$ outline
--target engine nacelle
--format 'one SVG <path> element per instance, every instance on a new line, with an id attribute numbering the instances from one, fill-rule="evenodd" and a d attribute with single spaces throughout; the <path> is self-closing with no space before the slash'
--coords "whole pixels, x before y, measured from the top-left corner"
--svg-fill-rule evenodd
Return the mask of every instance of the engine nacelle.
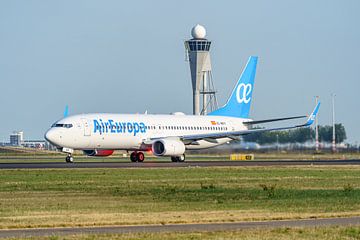
<path id="1" fill-rule="evenodd" d="M 89 156 L 95 156 L 104 157 L 109 156 L 113 154 L 114 150 L 98 150 L 94 149 L 96 150 L 83 150 L 84 154 L 88 155 Z"/>
<path id="2" fill-rule="evenodd" d="M 161 140 L 156 140 L 152 145 L 152 151 L 154 155 L 159 156 L 179 156 L 185 153 L 185 147 L 184 143 L 178 140 L 172 139 L 159 139 Z"/>

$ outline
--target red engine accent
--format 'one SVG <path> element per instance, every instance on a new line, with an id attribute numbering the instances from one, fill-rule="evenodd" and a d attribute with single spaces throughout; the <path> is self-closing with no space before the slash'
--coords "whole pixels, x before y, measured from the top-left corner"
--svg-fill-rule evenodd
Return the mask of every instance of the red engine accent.
<path id="1" fill-rule="evenodd" d="M 84 153 L 89 156 L 97 156 L 102 157 L 109 156 L 113 154 L 114 150 L 84 150 Z"/>
<path id="2" fill-rule="evenodd" d="M 109 156 L 113 154 L 114 150 L 97 150 L 97 151 L 95 155 L 96 156 Z"/>

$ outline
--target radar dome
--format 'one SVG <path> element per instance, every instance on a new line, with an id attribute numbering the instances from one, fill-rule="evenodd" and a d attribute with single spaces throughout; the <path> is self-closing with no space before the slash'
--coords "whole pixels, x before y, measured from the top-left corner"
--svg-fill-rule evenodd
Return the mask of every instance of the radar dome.
<path id="1" fill-rule="evenodd" d="M 204 26 L 198 24 L 192 28 L 191 34 L 194 39 L 204 39 L 206 35 L 206 28 L 205 30 Z"/>

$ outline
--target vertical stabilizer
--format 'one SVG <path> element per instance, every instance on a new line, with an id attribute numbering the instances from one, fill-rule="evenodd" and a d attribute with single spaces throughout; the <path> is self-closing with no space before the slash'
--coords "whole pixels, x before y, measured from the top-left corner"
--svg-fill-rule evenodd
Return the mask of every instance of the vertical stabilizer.
<path id="1" fill-rule="evenodd" d="M 254 82 L 258 57 L 256 56 L 250 56 L 246 66 L 243 71 L 234 89 L 233 90 L 231 95 L 226 104 L 222 107 L 208 114 L 209 115 L 228 116 L 232 117 L 247 118 L 249 117 L 250 108 L 252 99 L 252 94 L 254 86 Z"/>

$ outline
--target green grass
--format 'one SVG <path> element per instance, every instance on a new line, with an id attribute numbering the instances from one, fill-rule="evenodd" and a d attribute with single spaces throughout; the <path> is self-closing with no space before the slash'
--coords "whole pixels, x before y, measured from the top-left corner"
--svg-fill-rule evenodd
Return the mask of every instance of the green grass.
<path id="1" fill-rule="evenodd" d="M 59 152 L 28 148 L 18 147 L 0 147 L 0 163 L 32 162 L 54 162 L 65 161 L 66 154 Z M 310 152 L 288 152 L 290 153 L 282 152 L 273 152 L 263 153 L 255 152 L 255 160 L 277 160 L 281 159 L 292 160 L 310 160 L 333 159 L 360 159 L 360 153 L 342 153 L 332 154 L 330 153 L 314 154 Z M 89 157 L 83 155 L 82 151 L 75 151 L 74 157 L 76 162 L 130 162 L 129 156 L 122 156 L 126 151 L 115 151 L 114 155 L 107 157 Z M 193 151 L 188 153 L 186 158 L 190 161 L 225 161 L 229 160 L 230 152 L 228 154 L 224 153 L 220 154 L 199 154 L 199 152 Z M 157 161 L 161 161 L 170 162 L 170 157 L 165 157 L 159 158 L 152 155 L 146 154 L 146 162 Z"/>
<path id="2" fill-rule="evenodd" d="M 301 154 L 259 154 L 255 154 L 255 160 L 251 161 L 262 160 L 332 160 L 355 159 L 360 159 L 360 155 L 352 154 L 339 154 L 333 155 L 329 154 L 323 155 Z M 0 163 L 19 163 L 42 162 L 65 162 L 66 154 L 60 153 L 55 153 L 50 155 L 48 154 L 26 154 L 22 155 L 14 154 L 8 155 L 0 154 Z M 108 157 L 89 157 L 82 154 L 76 154 L 74 157 L 75 162 L 130 162 L 129 156 L 124 157 L 122 154 L 118 154 Z M 214 155 L 210 156 L 206 155 L 187 155 L 186 158 L 187 161 L 230 161 L 230 155 Z M 170 157 L 157 157 L 150 155 L 146 155 L 145 162 L 171 162 Z"/>
<path id="3" fill-rule="evenodd" d="M 330 216 L 346 216 L 360 213 L 360 167 L 252 167 L 230 168 L 221 168 L 131 169 L 79 169 L 1 170 L 0 181 L 0 228 L 97 225 L 112 224 L 145 224 L 228 221 L 313 217 Z"/>
<path id="4" fill-rule="evenodd" d="M 301 228 L 286 228 L 264 229 L 250 229 L 239 231 L 232 231 L 202 232 L 180 233 L 148 233 L 126 234 L 93 234 L 95 235 L 87 234 L 83 235 L 61 236 L 42 237 L 30 238 L 22 238 L 25 239 L 36 239 L 43 240 L 47 239 L 52 240 L 70 240 L 79 239 L 90 240 L 95 239 L 100 240 L 133 239 L 131 240 L 144 239 L 155 240 L 159 239 L 170 240 L 185 240 L 189 239 L 196 240 L 208 239 L 213 240 L 217 239 L 228 240 L 233 239 L 261 240 L 272 239 L 285 240 L 292 239 L 308 239 L 327 240 L 344 239 L 353 240 L 360 239 L 360 226 L 337 227 L 331 226 L 333 227 Z"/>

